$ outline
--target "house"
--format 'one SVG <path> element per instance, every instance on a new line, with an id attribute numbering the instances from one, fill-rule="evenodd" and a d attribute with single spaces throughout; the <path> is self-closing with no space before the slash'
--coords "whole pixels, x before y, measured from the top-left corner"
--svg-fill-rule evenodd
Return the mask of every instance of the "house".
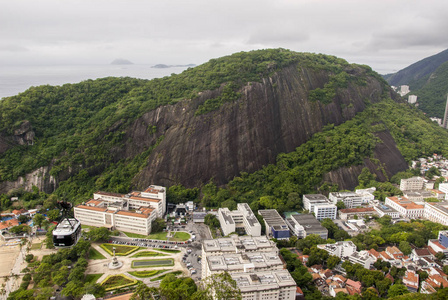
<path id="1" fill-rule="evenodd" d="M 410 292 L 417 292 L 419 287 L 419 276 L 415 271 L 411 271 L 407 270 L 405 273 L 405 275 L 402 280 L 403 283 L 407 288 Z"/>
<path id="2" fill-rule="evenodd" d="M 296 298 L 294 299 L 299 300 L 304 299 L 304 294 L 300 287 L 297 287 L 296 290 Z"/>
<path id="3" fill-rule="evenodd" d="M 393 247 L 388 247 L 386 248 L 386 252 L 389 256 L 395 258 L 393 259 L 399 260 L 403 258 L 403 253 L 395 246 L 391 246 Z"/>
<path id="4" fill-rule="evenodd" d="M 351 295 L 358 294 L 360 295 L 362 291 L 362 286 L 361 282 L 357 281 L 354 281 L 350 279 L 349 278 L 346 282 L 346 288 L 349 294 Z"/>
<path id="5" fill-rule="evenodd" d="M 17 210 L 13 210 L 12 212 L 17 219 L 20 215 L 27 215 L 29 214 L 27 210 L 22 208 L 22 209 Z"/>
<path id="6" fill-rule="evenodd" d="M 7 231 L 11 228 L 19 225 L 19 221 L 16 219 L 11 219 L 6 221 L 0 222 L 0 232 L 2 232 L 2 233 Z"/>
<path id="7" fill-rule="evenodd" d="M 338 275 L 333 276 L 333 280 L 342 284 L 346 284 L 344 283 L 348 280 L 343 276 L 338 274 Z"/>
<path id="8" fill-rule="evenodd" d="M 419 258 L 427 257 L 430 258 L 433 256 L 427 248 L 421 248 L 419 249 L 413 249 L 410 256 L 413 261 L 415 261 Z"/>
<path id="9" fill-rule="evenodd" d="M 329 291 L 329 293 L 332 297 L 336 297 L 337 294 L 341 292 L 341 293 L 348 294 L 349 294 L 348 290 L 345 288 L 335 288 L 331 286 L 330 286 Z"/>

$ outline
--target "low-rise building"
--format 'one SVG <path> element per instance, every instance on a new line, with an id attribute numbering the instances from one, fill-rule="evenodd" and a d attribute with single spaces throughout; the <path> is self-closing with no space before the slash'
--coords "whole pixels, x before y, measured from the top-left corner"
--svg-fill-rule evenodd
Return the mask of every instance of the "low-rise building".
<path id="1" fill-rule="evenodd" d="M 423 217 L 424 211 L 424 205 L 417 204 L 411 201 L 404 197 L 386 197 L 385 202 L 386 205 L 388 205 L 394 209 L 397 210 L 401 217 L 411 219 L 418 219 Z"/>
<path id="2" fill-rule="evenodd" d="M 382 217 L 386 215 L 390 216 L 393 219 L 398 219 L 400 216 L 398 211 L 394 209 L 390 206 L 385 204 L 380 203 L 372 208 L 377 212 L 379 217 Z"/>
<path id="3" fill-rule="evenodd" d="M 246 234 L 254 236 L 261 236 L 261 225 L 255 216 L 247 203 L 239 203 L 237 206 L 237 210 L 231 211 L 227 208 L 219 208 L 218 213 L 218 218 L 224 235 L 228 235 L 237 231 L 244 230 Z"/>
<path id="4" fill-rule="evenodd" d="M 307 194 L 303 196 L 304 208 L 310 212 L 315 214 L 316 219 L 321 220 L 325 218 L 336 219 L 337 211 L 337 207 L 326 196 L 319 194 Z"/>
<path id="5" fill-rule="evenodd" d="M 351 255 L 356 252 L 356 245 L 351 241 L 340 241 L 333 244 L 323 244 L 317 245 L 317 248 L 327 251 L 329 255 L 333 255 L 338 257 L 342 259 L 343 257 L 347 257 Z"/>
<path id="6" fill-rule="evenodd" d="M 403 283 L 407 288 L 410 292 L 417 292 L 419 287 L 419 275 L 414 271 L 407 270 L 405 273 L 405 275 L 402 280 Z"/>
<path id="7" fill-rule="evenodd" d="M 340 218 L 344 220 L 347 220 L 357 218 L 363 218 L 366 216 L 378 215 L 378 212 L 372 207 L 366 207 L 364 208 L 354 208 L 340 209 L 338 212 Z"/>
<path id="8" fill-rule="evenodd" d="M 434 222 L 447 226 L 448 226 L 448 202 L 426 202 L 425 205 L 423 217 L 428 220 Z"/>
<path id="9" fill-rule="evenodd" d="M 309 235 L 316 234 L 320 236 L 321 238 L 326 239 L 328 238 L 328 230 L 322 226 L 320 222 L 311 214 L 295 214 L 286 219 L 286 222 L 293 233 L 295 235 L 299 238 L 304 238 Z"/>
<path id="10" fill-rule="evenodd" d="M 264 220 L 265 224 L 266 232 L 266 236 L 277 239 L 290 239 L 290 234 L 289 227 L 285 221 L 275 209 L 268 209 L 264 210 L 258 210 L 258 214 L 262 216 Z"/>
<path id="11" fill-rule="evenodd" d="M 424 179 L 421 177 L 410 177 L 412 178 L 405 179 L 401 179 L 400 185 L 400 189 L 401 191 L 418 190 L 423 190 L 425 186 L 425 179 Z"/>
<path id="12" fill-rule="evenodd" d="M 351 254 L 347 257 L 350 262 L 354 264 L 358 264 L 362 265 L 365 269 L 370 269 L 371 265 L 377 261 L 373 258 L 368 251 L 364 250 L 358 252 L 356 251 Z"/>
<path id="13" fill-rule="evenodd" d="M 330 192 L 329 195 L 329 200 L 334 204 L 338 204 L 336 203 L 340 201 L 343 202 L 346 208 L 349 209 L 359 207 L 365 202 L 365 200 L 360 194 L 353 192 Z"/>

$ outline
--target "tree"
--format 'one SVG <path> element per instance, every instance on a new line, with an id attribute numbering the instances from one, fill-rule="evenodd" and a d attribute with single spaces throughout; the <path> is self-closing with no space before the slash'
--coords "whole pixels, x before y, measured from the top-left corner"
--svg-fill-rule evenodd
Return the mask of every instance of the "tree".
<path id="1" fill-rule="evenodd" d="M 25 223 L 29 221 L 30 218 L 28 217 L 30 216 L 24 215 L 23 214 L 18 217 L 18 221 L 21 223 Z"/>
<path id="2" fill-rule="evenodd" d="M 46 220 L 44 216 L 41 214 L 37 213 L 33 218 L 33 221 L 34 225 L 38 226 L 40 228 L 42 225 L 44 221 L 45 220 Z"/>
<path id="3" fill-rule="evenodd" d="M 111 235 L 111 231 L 108 229 L 104 227 L 98 227 L 94 228 L 90 228 L 90 230 L 84 234 L 89 239 L 94 242 L 101 241 L 108 241 Z"/>
<path id="4" fill-rule="evenodd" d="M 336 205 L 338 210 L 343 209 L 347 208 L 346 207 L 344 202 L 342 201 L 337 201 Z"/>
<path id="5" fill-rule="evenodd" d="M 47 212 L 47 217 L 49 218 L 50 222 L 56 221 L 59 218 L 60 212 L 58 209 L 54 209 Z"/>
<path id="6" fill-rule="evenodd" d="M 79 281 L 73 280 L 74 281 L 69 281 L 66 286 L 62 289 L 61 293 L 63 296 L 67 296 L 75 298 L 80 297 L 84 292 L 84 287 L 83 283 Z"/>
<path id="7" fill-rule="evenodd" d="M 207 277 L 204 281 L 204 286 L 203 290 L 207 296 L 216 300 L 224 300 L 231 299 L 240 300 L 242 299 L 241 292 L 236 283 L 232 278 L 229 273 L 226 272 L 222 273 L 218 273 Z"/>
<path id="8" fill-rule="evenodd" d="M 166 227 L 166 223 L 164 219 L 160 218 L 157 218 L 152 222 L 151 227 L 151 232 L 155 233 L 160 232 L 162 232 L 165 227 Z"/>
<path id="9" fill-rule="evenodd" d="M 388 297 L 394 297 L 402 295 L 409 293 L 405 285 L 401 284 L 395 284 L 391 286 L 388 291 Z"/>
<path id="10" fill-rule="evenodd" d="M 445 254 L 442 252 L 437 252 L 435 255 L 435 256 L 438 260 L 442 260 L 445 259 Z"/>
<path id="11" fill-rule="evenodd" d="M 154 298 L 154 294 L 158 294 L 159 293 L 156 288 L 150 287 L 149 287 L 145 284 L 143 282 L 139 282 L 133 294 L 130 299 L 131 300 L 153 300 Z"/>
<path id="12" fill-rule="evenodd" d="M 339 263 L 341 260 L 338 256 L 332 255 L 330 255 L 327 260 L 327 268 L 332 269 L 336 267 Z"/>
<path id="13" fill-rule="evenodd" d="M 398 248 L 402 251 L 404 255 L 408 255 L 411 254 L 412 250 L 411 246 L 410 245 L 407 241 L 400 241 L 399 244 Z"/>

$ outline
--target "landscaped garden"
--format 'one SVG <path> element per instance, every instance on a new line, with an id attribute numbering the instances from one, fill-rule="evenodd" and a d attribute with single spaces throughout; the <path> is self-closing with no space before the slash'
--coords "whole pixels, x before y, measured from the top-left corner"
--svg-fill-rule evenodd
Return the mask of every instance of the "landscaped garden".
<path id="1" fill-rule="evenodd" d="M 163 270 L 149 270 L 139 271 L 135 271 L 127 272 L 130 274 L 136 277 L 142 278 L 146 278 L 151 277 L 156 275 L 168 271 L 165 269 L 161 269 Z"/>
<path id="2" fill-rule="evenodd" d="M 178 253 L 182 252 L 180 250 L 172 249 L 158 249 L 156 250 L 168 253 Z"/>
<path id="3" fill-rule="evenodd" d="M 100 274 L 87 274 L 85 278 L 85 281 L 88 282 L 92 283 L 96 283 L 99 278 L 104 274 L 102 273 L 98 273 Z"/>
<path id="4" fill-rule="evenodd" d="M 115 255 L 120 256 L 125 256 L 130 254 L 138 250 L 141 247 L 135 246 L 124 245 L 114 244 L 110 244 L 104 243 L 99 246 L 111 255 L 113 255 L 113 249 L 115 246 Z"/>
<path id="5" fill-rule="evenodd" d="M 164 259 L 144 260 L 136 260 L 132 261 L 132 268 L 136 268 L 153 267 L 158 267 L 173 266 L 174 264 L 174 260 L 171 258 L 168 258 Z"/>
<path id="6" fill-rule="evenodd" d="M 132 257 L 148 257 L 161 256 L 165 256 L 168 254 L 165 254 L 153 251 L 140 251 L 142 252 L 138 252 L 131 256 Z"/>
<path id="7" fill-rule="evenodd" d="M 117 274 L 119 275 L 109 275 L 101 284 L 105 289 L 107 291 L 113 290 L 124 287 L 131 286 L 137 284 L 138 280 L 132 279 L 122 274 Z"/>
<path id="8" fill-rule="evenodd" d="M 125 232 L 123 233 L 129 237 L 134 238 L 150 239 L 155 240 L 168 240 L 167 233 L 168 232 L 161 232 L 155 233 L 148 235 L 144 235 L 132 233 Z M 178 231 L 180 232 L 172 232 L 173 236 L 168 239 L 171 241 L 185 241 L 190 240 L 191 236 L 188 232 L 184 232 Z"/>
<path id="9" fill-rule="evenodd" d="M 89 251 L 89 259 L 97 260 L 100 259 L 105 259 L 107 258 L 103 256 L 105 255 L 103 255 L 98 251 L 92 247 L 91 247 Z"/>

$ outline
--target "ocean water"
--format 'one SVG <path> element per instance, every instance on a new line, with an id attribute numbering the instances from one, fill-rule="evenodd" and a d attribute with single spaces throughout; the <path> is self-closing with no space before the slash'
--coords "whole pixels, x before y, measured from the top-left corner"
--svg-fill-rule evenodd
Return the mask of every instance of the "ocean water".
<path id="1" fill-rule="evenodd" d="M 152 65 L 141 65 L 136 64 L 132 65 L 65 65 L 43 66 L 0 66 L 0 98 L 16 95 L 27 90 L 30 86 L 49 85 L 62 85 L 68 83 L 77 83 L 89 79 L 94 79 L 108 77 L 128 77 L 144 79 L 148 79 L 159 78 L 171 75 L 173 73 L 178 74 L 188 68 L 184 67 L 158 68 L 151 68 Z"/>

